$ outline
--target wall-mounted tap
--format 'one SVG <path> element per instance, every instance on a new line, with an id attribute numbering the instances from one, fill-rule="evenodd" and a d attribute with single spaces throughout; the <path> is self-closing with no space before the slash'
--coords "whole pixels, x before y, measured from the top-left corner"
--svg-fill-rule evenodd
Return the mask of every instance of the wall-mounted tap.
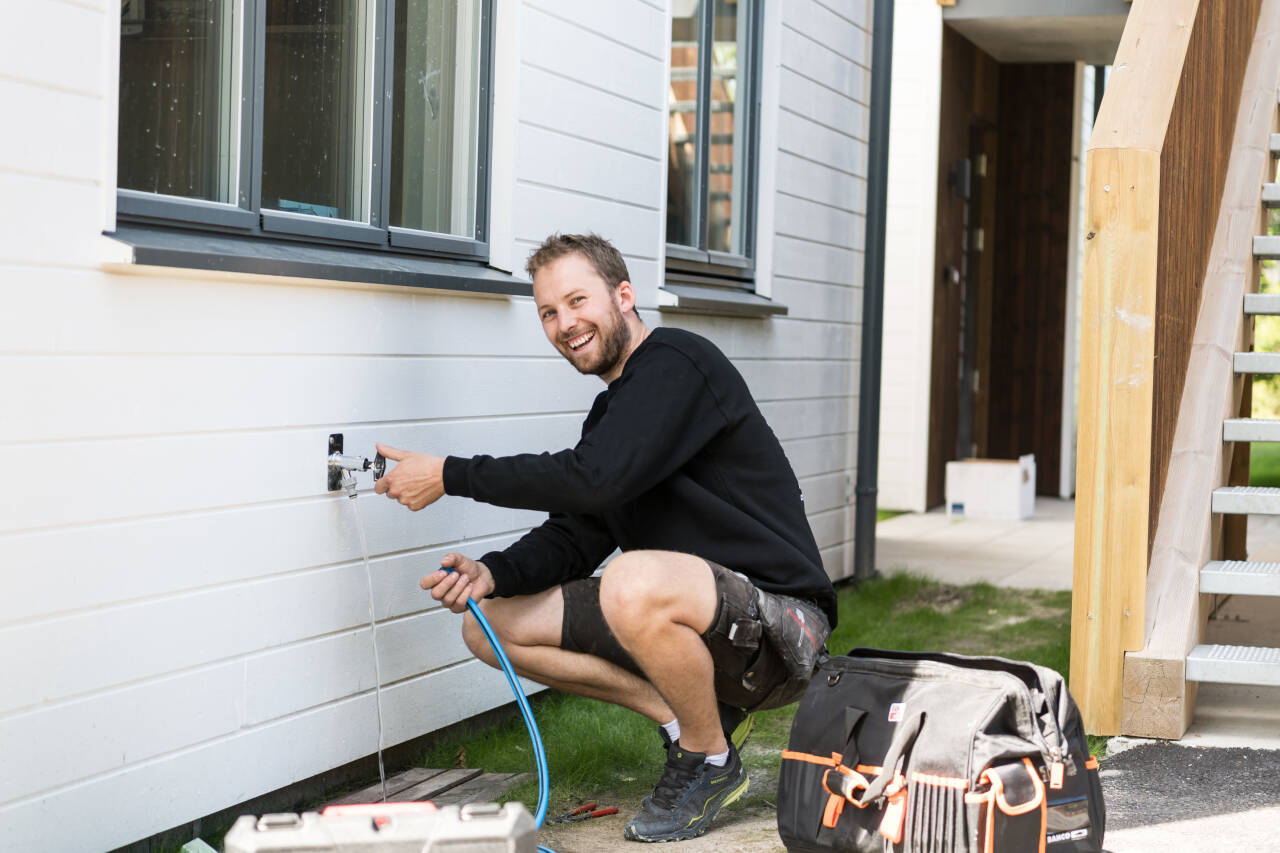
<path id="1" fill-rule="evenodd" d="M 385 472 L 385 458 L 378 452 L 372 461 L 364 457 L 343 455 L 343 434 L 331 434 L 329 438 L 329 453 L 327 459 L 327 482 L 329 491 L 346 490 L 348 497 L 356 498 L 356 480 L 353 471 L 372 471 L 375 481 L 381 478 Z"/>

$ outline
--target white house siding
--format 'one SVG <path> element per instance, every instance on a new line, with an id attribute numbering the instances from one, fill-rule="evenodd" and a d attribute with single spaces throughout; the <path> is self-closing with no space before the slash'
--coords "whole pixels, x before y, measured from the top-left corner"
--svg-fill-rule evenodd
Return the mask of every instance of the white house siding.
<path id="1" fill-rule="evenodd" d="M 881 508 L 924 511 L 926 502 L 933 272 L 940 95 L 942 16 L 936 0 L 898 0 L 895 7 L 885 262 L 884 325 L 878 480 L 878 503 Z"/>
<path id="2" fill-rule="evenodd" d="M 571 444 L 600 382 L 573 373 L 545 342 L 528 299 L 453 295 L 405 288 L 120 266 L 121 250 L 100 235 L 114 224 L 116 0 L 48 0 L 27 7 L 20 26 L 0 27 L 0 102 L 10 131 L 0 137 L 0 461 L 7 486 L 0 495 L 0 850 L 90 850 L 116 847 L 372 753 L 377 743 L 367 591 L 354 513 L 363 515 L 372 559 L 387 745 L 398 743 L 510 701 L 504 680 L 469 658 L 458 638 L 458 618 L 431 606 L 416 579 L 448 550 L 479 553 L 517 538 L 539 515 L 448 499 L 416 515 L 365 491 L 355 503 L 325 491 L 322 462 L 330 432 L 344 432 L 348 452 L 371 455 L 374 441 L 459 454 L 549 449 Z M 530 247 L 551 231 L 595 230 L 615 240 L 627 258 L 649 322 L 678 324 L 711 336 L 738 362 L 794 463 L 830 574 L 848 573 L 865 199 L 869 2 L 769 1 L 765 123 L 777 145 L 762 153 L 763 195 L 760 288 L 789 307 L 788 316 L 765 321 L 658 313 L 655 309 L 663 255 L 668 12 L 660 0 L 499 0 L 499 40 L 519 53 L 503 63 L 495 85 L 517 113 L 497 118 L 494 175 L 512 176 L 493 190 L 494 254 L 518 268 Z"/>

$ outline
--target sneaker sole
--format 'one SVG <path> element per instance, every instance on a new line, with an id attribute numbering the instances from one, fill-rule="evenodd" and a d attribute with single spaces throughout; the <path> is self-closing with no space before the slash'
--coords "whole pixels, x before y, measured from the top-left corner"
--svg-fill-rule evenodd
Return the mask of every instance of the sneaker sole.
<path id="1" fill-rule="evenodd" d="M 649 843 L 661 843 L 675 841 L 689 840 L 700 836 L 707 831 L 720 810 L 739 799 L 749 788 L 749 777 L 745 773 L 743 780 L 736 788 L 729 792 L 709 817 L 704 820 L 698 821 L 692 826 L 661 835 L 644 836 L 638 833 L 629 825 L 624 829 L 624 839 L 638 841 Z"/>

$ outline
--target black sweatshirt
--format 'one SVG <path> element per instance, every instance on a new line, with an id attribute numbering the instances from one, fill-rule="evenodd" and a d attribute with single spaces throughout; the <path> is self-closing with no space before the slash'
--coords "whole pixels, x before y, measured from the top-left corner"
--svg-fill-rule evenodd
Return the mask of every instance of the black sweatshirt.
<path id="1" fill-rule="evenodd" d="M 506 549 L 481 557 L 493 575 L 496 595 L 527 594 L 590 575 L 613 550 L 657 549 L 693 554 L 743 573 L 762 589 L 813 600 L 836 625 L 835 596 L 806 517 L 799 484 L 779 442 L 756 405 L 740 373 L 709 340 L 681 329 L 657 328 L 632 352 L 620 376 L 596 397 L 576 447 L 553 453 L 446 458 L 442 479 L 447 493 L 501 506 L 549 511 L 549 519 Z"/>

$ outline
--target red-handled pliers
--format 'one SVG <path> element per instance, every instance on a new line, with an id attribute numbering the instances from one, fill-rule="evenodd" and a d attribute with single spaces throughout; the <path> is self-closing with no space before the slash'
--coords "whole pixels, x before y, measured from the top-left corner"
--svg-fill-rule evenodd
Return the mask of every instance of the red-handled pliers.
<path id="1" fill-rule="evenodd" d="M 558 823 L 589 819 L 618 813 L 617 807 L 597 808 L 597 802 L 589 802 L 550 820 L 546 823 Z"/>

